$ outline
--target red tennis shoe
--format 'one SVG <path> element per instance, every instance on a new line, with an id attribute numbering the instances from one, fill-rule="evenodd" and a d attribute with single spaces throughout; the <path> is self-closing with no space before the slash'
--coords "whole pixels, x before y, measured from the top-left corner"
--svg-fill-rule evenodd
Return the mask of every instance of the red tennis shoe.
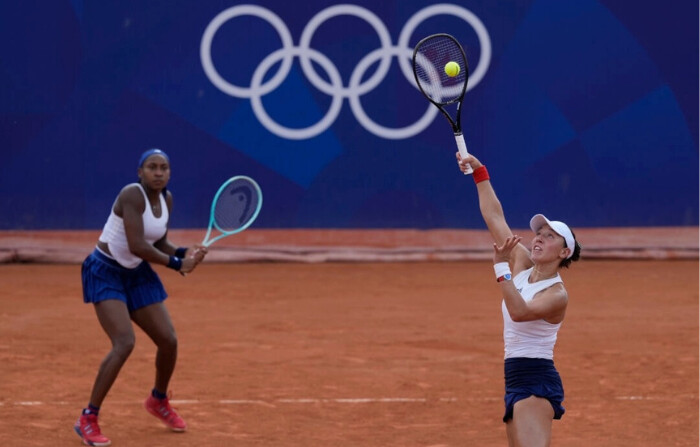
<path id="1" fill-rule="evenodd" d="M 148 412 L 163 422 L 167 427 L 176 432 L 183 432 L 186 430 L 187 426 L 185 422 L 170 405 L 168 398 L 158 399 L 150 395 L 144 404 L 145 407 Z"/>
<path id="2" fill-rule="evenodd" d="M 108 438 L 101 434 L 101 431 L 97 420 L 97 416 L 93 414 L 82 414 L 73 427 L 75 431 L 81 439 L 84 445 L 98 447 L 110 446 L 111 442 Z"/>

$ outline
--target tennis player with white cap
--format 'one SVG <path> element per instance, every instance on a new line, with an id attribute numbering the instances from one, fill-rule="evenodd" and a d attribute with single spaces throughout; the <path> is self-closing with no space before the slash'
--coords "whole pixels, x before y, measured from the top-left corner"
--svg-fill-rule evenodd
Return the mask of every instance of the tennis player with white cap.
<path id="1" fill-rule="evenodd" d="M 569 226 L 560 221 L 549 220 L 543 214 L 536 214 L 530 221 L 530 227 L 535 234 L 529 249 L 520 242 L 522 238 L 513 234 L 506 221 L 501 204 L 495 193 L 485 166 L 473 155 L 463 158 L 457 153 L 460 170 L 465 173 L 468 165 L 474 169 L 473 177 L 477 187 L 480 210 L 494 241 L 494 268 L 496 280 L 501 290 L 504 327 L 505 414 L 503 418 L 510 447 L 550 446 L 552 420 L 561 418 L 565 411 L 563 406 L 564 392 L 560 376 L 554 365 L 553 353 L 558 331 L 563 321 L 568 303 L 568 295 L 558 271 L 580 258 L 581 247 Z"/>

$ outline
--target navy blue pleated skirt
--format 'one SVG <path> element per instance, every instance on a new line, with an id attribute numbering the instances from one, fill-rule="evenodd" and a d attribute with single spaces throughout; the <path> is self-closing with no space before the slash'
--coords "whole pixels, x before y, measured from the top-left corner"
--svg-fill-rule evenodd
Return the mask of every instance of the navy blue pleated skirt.
<path id="1" fill-rule="evenodd" d="M 553 361 L 549 359 L 523 358 L 511 358 L 505 360 L 504 370 L 505 374 L 505 414 L 502 421 L 506 422 L 513 417 L 513 409 L 516 402 L 534 396 L 547 399 L 554 409 L 554 419 L 560 419 L 566 410 L 562 405 L 564 398 L 564 390 L 560 376 L 554 365 Z"/>
<path id="2" fill-rule="evenodd" d="M 126 303 L 129 312 L 133 311 L 151 304 L 162 302 L 167 298 L 167 294 L 158 276 L 148 262 L 143 262 L 133 269 L 127 269 L 114 260 L 95 249 L 84 261 L 81 268 L 83 291 L 83 298 L 85 303 L 95 303 L 109 299 L 116 299 Z"/>

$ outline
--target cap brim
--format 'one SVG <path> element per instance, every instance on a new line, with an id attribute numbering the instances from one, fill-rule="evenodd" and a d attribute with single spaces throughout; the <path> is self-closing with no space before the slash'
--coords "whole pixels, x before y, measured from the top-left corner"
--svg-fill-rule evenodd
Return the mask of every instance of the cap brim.
<path id="1" fill-rule="evenodd" d="M 533 232 L 537 232 L 540 228 L 546 224 L 549 226 L 550 222 L 544 215 L 540 214 L 537 214 L 531 218 L 530 223 L 530 227 Z"/>

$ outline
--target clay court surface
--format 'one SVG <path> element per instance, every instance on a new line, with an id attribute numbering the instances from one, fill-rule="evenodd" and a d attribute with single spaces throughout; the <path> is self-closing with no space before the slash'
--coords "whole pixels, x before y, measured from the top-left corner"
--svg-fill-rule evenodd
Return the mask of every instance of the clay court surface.
<path id="1" fill-rule="evenodd" d="M 489 261 L 300 263 L 274 262 L 208 263 L 187 277 L 157 266 L 169 293 L 168 305 L 180 339 L 179 361 L 171 386 L 174 405 L 191 426 L 186 434 L 169 433 L 141 405 L 153 385 L 154 346 L 138 329 L 136 347 L 101 410 L 101 427 L 115 446 L 315 446 L 368 447 L 506 446 L 502 399 L 503 387 L 500 300 Z M 554 356 L 564 382 L 566 415 L 554 424 L 552 446 L 698 446 L 698 260 L 582 260 L 563 274 L 571 300 Z M 80 446 L 71 426 L 87 401 L 95 373 L 109 346 L 90 305 L 82 304 L 79 264 L 33 264 L 0 263 L 0 446 Z"/>

